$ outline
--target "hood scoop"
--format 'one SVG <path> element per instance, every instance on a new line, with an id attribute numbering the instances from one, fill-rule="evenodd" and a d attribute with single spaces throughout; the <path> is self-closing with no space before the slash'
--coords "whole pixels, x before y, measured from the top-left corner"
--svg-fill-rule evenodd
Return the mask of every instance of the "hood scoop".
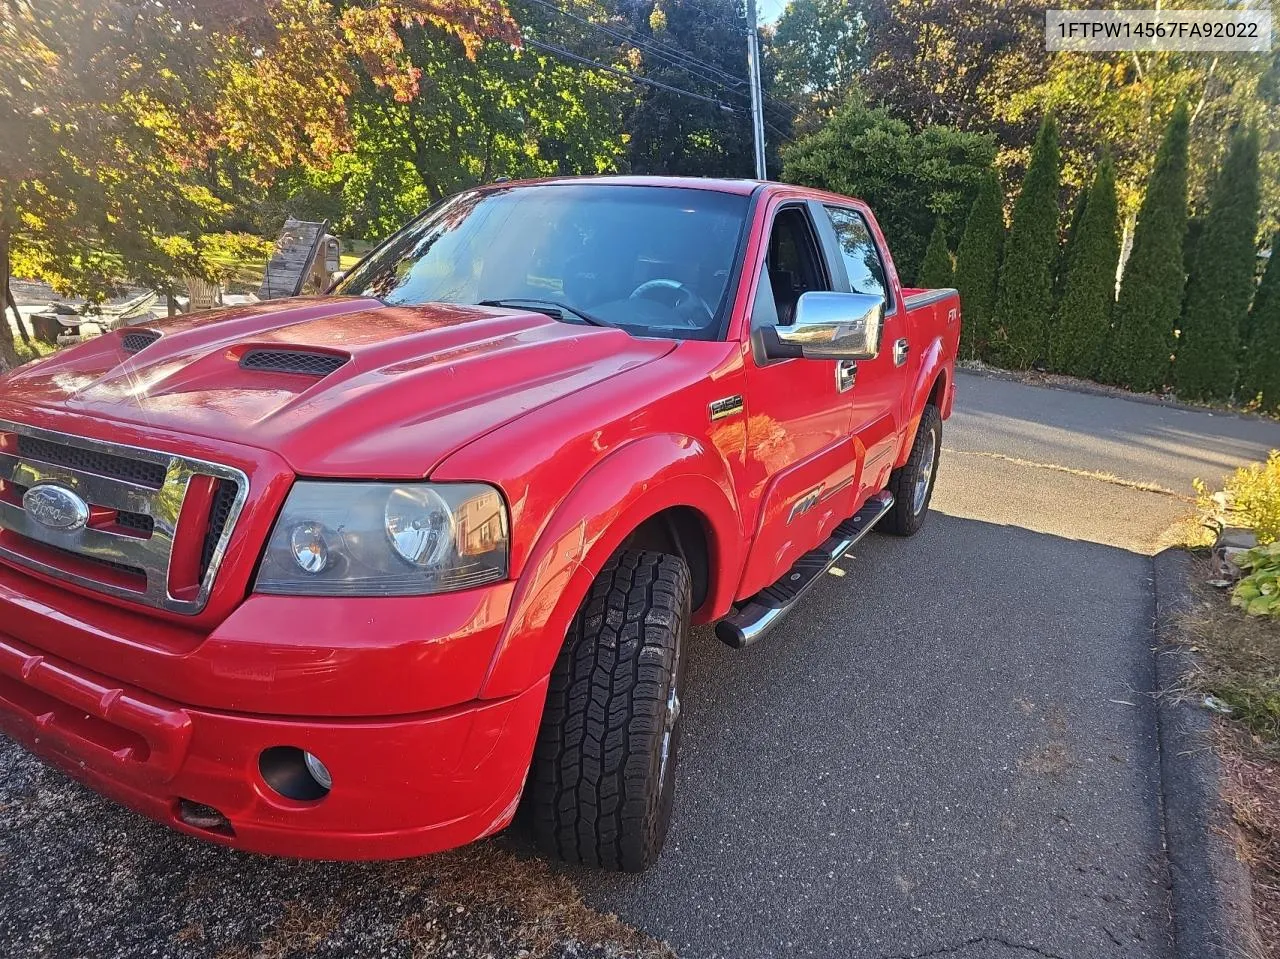
<path id="1" fill-rule="evenodd" d="M 242 356 L 239 365 L 242 369 L 255 371 L 303 375 L 323 378 L 331 374 L 351 360 L 347 355 L 300 349 L 268 349 L 256 348 L 248 351 Z"/>
<path id="2" fill-rule="evenodd" d="M 161 338 L 161 334 L 154 330 L 142 329 L 140 330 L 132 330 L 122 335 L 121 340 L 122 349 L 127 353 L 135 354 L 151 345 Z"/>

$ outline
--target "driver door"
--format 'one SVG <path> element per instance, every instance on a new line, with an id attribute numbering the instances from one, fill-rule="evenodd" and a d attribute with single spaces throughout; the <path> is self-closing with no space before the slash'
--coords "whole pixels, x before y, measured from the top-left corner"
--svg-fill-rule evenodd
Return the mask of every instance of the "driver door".
<path id="1" fill-rule="evenodd" d="M 752 302 L 752 356 L 748 359 L 746 381 L 747 433 L 746 494 L 757 502 L 757 529 L 737 598 L 748 596 L 777 580 L 800 556 L 825 540 L 836 525 L 853 513 L 857 489 L 855 444 L 850 436 L 851 400 L 841 380 L 841 362 L 798 358 L 767 360 L 759 346 L 759 330 L 769 325 L 790 325 L 800 294 L 811 291 L 836 289 L 831 266 L 807 201 L 781 202 L 774 211 Z"/>

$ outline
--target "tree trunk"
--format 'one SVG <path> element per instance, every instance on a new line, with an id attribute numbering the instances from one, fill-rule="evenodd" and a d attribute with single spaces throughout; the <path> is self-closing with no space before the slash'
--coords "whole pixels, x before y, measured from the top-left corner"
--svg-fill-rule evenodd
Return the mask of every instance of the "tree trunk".
<path id="1" fill-rule="evenodd" d="M 32 346 L 31 335 L 13 296 L 10 284 L 6 280 L 5 301 L 13 313 L 18 331 L 25 345 L 30 348 Z"/>
<path id="2" fill-rule="evenodd" d="M 31 337 L 13 296 L 10 281 L 10 238 L 7 230 L 0 229 L 0 295 L 0 317 L 4 317 L 4 310 L 7 306 L 13 312 L 19 333 L 24 343 L 28 348 L 32 347 Z"/>
<path id="3" fill-rule="evenodd" d="M 20 364 L 15 347 L 12 328 L 5 308 L 11 300 L 9 268 L 9 233 L 6 224 L 0 221 L 0 284 L 2 296 L 0 300 L 0 366 L 4 369 L 13 369 Z"/>

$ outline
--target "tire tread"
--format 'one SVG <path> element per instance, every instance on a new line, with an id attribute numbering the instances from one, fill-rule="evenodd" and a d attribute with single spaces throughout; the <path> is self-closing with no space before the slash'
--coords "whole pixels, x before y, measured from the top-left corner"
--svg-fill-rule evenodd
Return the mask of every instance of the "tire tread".
<path id="1" fill-rule="evenodd" d="M 532 763 L 530 801 L 534 837 L 545 851 L 565 860 L 614 870 L 637 871 L 650 865 L 662 848 L 670 812 L 670 787 L 659 782 L 660 750 L 667 696 L 678 649 L 689 621 L 690 574 L 682 558 L 653 551 L 621 550 L 604 565 L 575 618 L 551 675 L 548 697 Z"/>

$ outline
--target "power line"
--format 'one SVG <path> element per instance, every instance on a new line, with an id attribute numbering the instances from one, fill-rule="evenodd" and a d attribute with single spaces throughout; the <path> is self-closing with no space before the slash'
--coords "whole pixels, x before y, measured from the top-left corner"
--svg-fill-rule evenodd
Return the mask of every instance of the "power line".
<path id="1" fill-rule="evenodd" d="M 767 128 L 771 130 L 781 138 L 785 143 L 790 144 L 795 142 L 794 138 L 790 136 L 767 119 L 764 121 Z"/>
<path id="2" fill-rule="evenodd" d="M 531 0 L 531 2 L 571 19 L 613 39 L 630 44 L 643 51 L 650 52 L 679 69 L 683 69 L 701 81 L 720 87 L 728 92 L 748 97 L 748 92 L 740 89 L 746 82 L 744 78 L 735 76 L 695 56 L 684 48 L 629 34 L 589 20 L 546 0 Z M 773 108 L 776 114 L 789 122 L 794 119 L 798 112 L 794 107 L 765 93 L 764 98 Z M 712 74 L 729 79 L 730 83 L 719 81 Z M 726 21 L 715 21 L 729 25 Z"/>
<path id="3" fill-rule="evenodd" d="M 585 25 L 592 29 L 621 42 L 627 43 L 667 60 L 673 65 L 696 75 L 701 71 L 699 79 L 716 84 L 715 75 L 727 79 L 732 86 L 739 87 L 746 82 L 744 78 L 736 76 L 694 56 L 686 50 L 617 30 L 602 24 L 596 23 L 546 0 L 531 0 L 531 2 Z"/>
<path id="4" fill-rule="evenodd" d="M 723 111 L 734 114 L 740 112 L 732 106 L 714 97 L 701 94 L 635 74 L 579 55 L 562 47 L 547 43 L 525 36 L 522 42 L 532 47 L 581 64 L 619 76 L 632 82 L 643 84 L 672 93 L 689 97 L 718 106 Z"/>
<path id="5" fill-rule="evenodd" d="M 652 36 L 637 36 L 631 26 L 631 36 L 636 38 L 633 42 L 642 45 L 653 46 L 671 51 L 678 55 L 684 56 L 704 64 L 710 69 L 728 78 L 745 83 L 745 79 L 693 57 L 690 51 L 676 44 L 661 41 Z M 740 21 L 708 16 L 706 19 L 709 23 L 726 27 L 736 36 L 746 24 L 745 17 Z M 605 7 L 601 0 L 576 0 L 584 5 L 590 4 L 597 12 L 607 17 L 618 16 L 617 11 Z M 572 4 L 575 0 L 567 0 Z"/>

